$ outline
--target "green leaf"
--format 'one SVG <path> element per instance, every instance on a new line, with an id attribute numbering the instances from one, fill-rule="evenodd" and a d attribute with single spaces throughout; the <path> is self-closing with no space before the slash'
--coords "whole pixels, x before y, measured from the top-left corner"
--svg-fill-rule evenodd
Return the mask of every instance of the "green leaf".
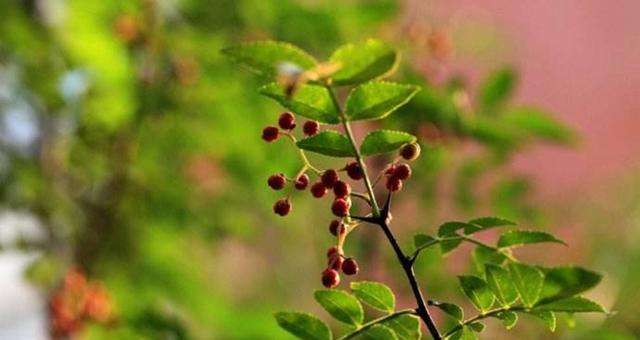
<path id="1" fill-rule="evenodd" d="M 391 152 L 396 150 L 407 144 L 415 142 L 418 138 L 408 133 L 400 131 L 384 130 L 376 130 L 369 133 L 364 139 L 361 145 L 360 149 L 362 156 L 368 156 L 378 154 Z"/>
<path id="2" fill-rule="evenodd" d="M 476 340 L 478 339 L 476 335 L 471 328 L 470 328 L 466 326 L 460 329 L 450 336 L 449 340 Z"/>
<path id="3" fill-rule="evenodd" d="M 395 297 L 391 289 L 382 283 L 365 281 L 361 281 L 359 282 L 352 282 L 350 287 L 355 296 L 364 303 L 376 309 L 389 313 L 393 312 L 395 305 Z"/>
<path id="4" fill-rule="evenodd" d="M 379 323 L 393 330 L 399 340 L 409 340 L 420 339 L 421 334 L 420 325 L 420 319 L 416 316 L 407 314 L 403 314 L 389 319 Z"/>
<path id="5" fill-rule="evenodd" d="M 489 75 L 481 84 L 478 91 L 478 98 L 480 107 L 485 111 L 490 111 L 496 109 L 496 107 L 508 99 L 512 94 L 514 90 L 517 76 L 515 70 L 511 68 L 503 68 L 496 71 Z"/>
<path id="6" fill-rule="evenodd" d="M 485 281 L 480 278 L 473 276 L 459 276 L 458 278 L 461 287 L 464 293 L 471 301 L 476 308 L 483 313 L 489 310 L 494 303 L 495 297 L 487 285 Z"/>
<path id="7" fill-rule="evenodd" d="M 491 216 L 489 217 L 483 217 L 474 219 L 469 221 L 469 223 L 480 226 L 484 229 L 497 227 L 508 226 L 514 226 L 517 224 L 514 222 L 503 218 Z"/>
<path id="8" fill-rule="evenodd" d="M 512 311 L 505 311 L 499 313 L 493 316 L 503 321 L 503 324 L 506 329 L 509 330 L 515 326 L 517 322 L 518 318 L 518 314 Z"/>
<path id="9" fill-rule="evenodd" d="M 339 116 L 334 104 L 330 96 L 328 89 L 322 86 L 310 84 L 301 84 L 293 96 L 288 96 L 281 85 L 277 83 L 271 83 L 262 87 L 258 92 L 277 101 L 284 107 L 301 116 L 324 123 L 331 124 L 335 124 L 340 122 Z"/>
<path id="10" fill-rule="evenodd" d="M 314 67 L 318 62 L 313 57 L 301 49 L 289 43 L 273 41 L 258 41 L 244 44 L 223 49 L 221 52 L 237 63 L 260 75 L 275 78 L 278 74 L 278 67 L 286 63 L 294 64 L 304 70 Z"/>
<path id="11" fill-rule="evenodd" d="M 525 306 L 530 307 L 534 305 L 538 301 L 544 280 L 544 275 L 542 271 L 535 267 L 521 263 L 511 263 L 508 265 L 511 278 L 519 293 L 521 300 Z"/>
<path id="12" fill-rule="evenodd" d="M 331 331 L 327 325 L 319 319 L 311 314 L 295 312 L 279 312 L 274 314 L 274 315 L 279 326 L 285 330 L 301 339 L 310 340 L 328 340 L 332 339 Z"/>
<path id="13" fill-rule="evenodd" d="M 571 266 L 569 267 L 559 267 L 546 270 L 545 279 L 541 296 L 541 302 L 550 302 L 579 294 L 596 286 L 602 280 L 602 275 L 593 271 L 581 267 Z"/>
<path id="14" fill-rule="evenodd" d="M 501 265 L 507 260 L 507 257 L 503 254 L 495 250 L 484 247 L 476 247 L 472 252 L 472 262 L 479 273 L 484 273 L 485 268 L 485 264 L 490 263 L 490 264 Z"/>
<path id="15" fill-rule="evenodd" d="M 469 223 L 456 221 L 452 221 L 450 222 L 446 222 L 439 226 L 438 231 L 438 237 L 454 236 L 457 231 L 461 229 L 470 228 L 474 228 L 474 225 L 473 225 Z"/>
<path id="16" fill-rule="evenodd" d="M 430 245 L 437 243 L 437 241 L 434 237 L 424 234 L 416 234 L 414 237 L 414 246 L 416 249 L 429 246 Z"/>
<path id="17" fill-rule="evenodd" d="M 328 130 L 329 131 L 324 131 L 314 136 L 300 140 L 296 144 L 301 149 L 333 157 L 353 157 L 354 155 L 353 148 L 347 137 L 336 131 Z"/>
<path id="18" fill-rule="evenodd" d="M 354 339 L 367 340 L 398 340 L 398 338 L 394 332 L 389 328 L 380 324 L 376 324 L 355 336 Z"/>
<path id="19" fill-rule="evenodd" d="M 438 308 L 444 312 L 458 321 L 463 321 L 464 317 L 464 313 L 463 309 L 459 306 L 455 304 L 450 303 L 438 302 L 432 302 L 429 304 Z"/>
<path id="20" fill-rule="evenodd" d="M 509 271 L 501 267 L 491 264 L 486 264 L 485 269 L 488 285 L 502 306 L 510 306 L 518 299 L 518 292 L 512 281 Z"/>
<path id="21" fill-rule="evenodd" d="M 561 244 L 566 245 L 564 241 L 558 239 L 554 236 L 548 233 L 538 231 L 524 230 L 511 230 L 502 234 L 499 239 L 497 244 L 499 248 L 503 248 L 510 247 L 519 246 L 527 244 L 531 244 L 548 242 Z"/>
<path id="22" fill-rule="evenodd" d="M 556 328 L 556 324 L 557 324 L 555 313 L 552 312 L 547 310 L 532 310 L 532 311 L 528 313 L 544 321 L 551 332 L 554 332 Z"/>
<path id="23" fill-rule="evenodd" d="M 605 309 L 597 303 L 583 297 L 575 296 L 547 303 L 542 304 L 535 306 L 534 310 L 542 311 L 547 310 L 547 311 L 562 312 L 576 313 L 587 312 L 596 312 L 605 313 Z"/>
<path id="24" fill-rule="evenodd" d="M 315 290 L 314 297 L 319 304 L 334 318 L 342 322 L 356 326 L 361 325 L 364 319 L 364 314 L 362 306 L 354 296 L 343 291 L 337 290 Z"/>
<path id="25" fill-rule="evenodd" d="M 483 323 L 479 322 L 475 322 L 468 324 L 469 329 L 470 328 L 474 331 L 478 333 L 482 332 L 485 328 L 485 326 Z"/>
<path id="26" fill-rule="evenodd" d="M 348 44 L 341 47 L 333 53 L 329 60 L 340 65 L 340 69 L 333 75 L 333 84 L 338 85 L 351 85 L 358 84 L 382 77 L 391 72 L 395 67 L 399 59 L 397 52 L 383 42 L 376 40 L 371 39 L 359 44 Z"/>
<path id="27" fill-rule="evenodd" d="M 362 84 L 353 90 L 347 99 L 346 103 L 345 114 L 349 121 L 363 120 L 382 119 L 401 106 L 408 102 L 419 90 L 418 86 L 379 81 Z"/>
<path id="28" fill-rule="evenodd" d="M 540 108 L 532 107 L 517 107 L 509 110 L 509 112 L 504 116 L 504 120 L 514 127 L 527 135 L 551 142 L 563 144 L 570 144 L 574 142 L 576 138 L 575 133 L 568 127 L 555 119 L 552 114 Z"/>

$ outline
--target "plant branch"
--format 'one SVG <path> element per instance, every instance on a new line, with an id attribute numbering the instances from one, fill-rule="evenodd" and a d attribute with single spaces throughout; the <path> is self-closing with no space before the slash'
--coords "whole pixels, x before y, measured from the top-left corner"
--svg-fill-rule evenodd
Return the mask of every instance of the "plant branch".
<path id="1" fill-rule="evenodd" d="M 487 248 L 499 253 L 503 255 L 513 262 L 520 262 L 510 254 L 506 252 L 499 248 L 492 246 L 481 241 L 466 235 L 462 235 L 456 234 L 455 236 L 447 237 L 438 237 L 424 244 L 417 248 L 409 258 L 413 263 L 420 253 L 424 250 L 432 246 L 440 243 L 444 241 L 451 241 L 460 240 L 469 242 L 481 247 Z"/>
<path id="2" fill-rule="evenodd" d="M 340 116 L 341 121 L 346 134 L 350 142 L 357 162 L 363 174 L 363 179 L 368 193 L 372 208 L 372 213 L 374 217 L 380 217 L 380 212 L 369 176 L 367 174 L 366 165 L 360 153 L 358 145 L 355 140 L 349 123 L 332 87 L 326 83 L 325 86 L 329 92 L 334 105 Z"/>
<path id="3" fill-rule="evenodd" d="M 389 212 L 391 201 L 391 194 L 389 194 L 383 210 L 381 211 L 378 205 L 366 167 L 354 137 L 349 123 L 341 106 L 340 105 L 333 89 L 329 84 L 325 85 L 338 112 L 347 137 L 351 144 L 356 160 L 362 171 L 363 175 L 363 180 L 367 189 L 371 203 L 372 211 L 372 218 L 368 217 L 364 218 L 352 216 L 353 218 L 372 223 L 381 227 L 393 249 L 404 271 L 409 282 L 417 304 L 415 312 L 424 322 L 434 340 L 440 340 L 441 336 L 429 312 L 414 273 L 413 264 L 401 249 L 388 225 L 389 219 Z"/>
<path id="4" fill-rule="evenodd" d="M 415 311 L 411 309 L 407 309 L 398 311 L 381 317 L 370 321 L 364 324 L 354 331 L 343 336 L 337 339 L 340 340 L 345 340 L 350 339 L 356 336 L 370 328 L 375 325 L 381 323 L 385 321 L 390 320 L 402 315 L 407 314 L 415 314 Z"/>

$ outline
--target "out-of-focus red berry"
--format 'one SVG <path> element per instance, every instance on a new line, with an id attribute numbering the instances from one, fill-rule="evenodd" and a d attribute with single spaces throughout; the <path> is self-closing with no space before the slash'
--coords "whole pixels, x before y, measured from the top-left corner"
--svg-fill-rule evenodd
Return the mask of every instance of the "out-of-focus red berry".
<path id="1" fill-rule="evenodd" d="M 322 182 L 326 188 L 331 189 L 333 188 L 335 184 L 339 179 L 338 175 L 336 171 L 332 169 L 328 169 L 322 174 L 321 179 Z"/>

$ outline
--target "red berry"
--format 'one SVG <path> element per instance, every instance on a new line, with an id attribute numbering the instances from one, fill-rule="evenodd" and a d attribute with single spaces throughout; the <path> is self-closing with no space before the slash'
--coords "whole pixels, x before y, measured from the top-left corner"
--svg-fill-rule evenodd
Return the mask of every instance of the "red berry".
<path id="1" fill-rule="evenodd" d="M 328 169 L 322 174 L 321 179 L 322 182 L 326 188 L 331 189 L 333 188 L 335 184 L 339 179 L 338 175 L 336 171 L 332 169 Z"/>
<path id="2" fill-rule="evenodd" d="M 356 162 L 351 162 L 346 165 L 345 168 L 349 177 L 354 180 L 359 180 L 363 178 L 363 173 L 358 163 Z"/>
<path id="3" fill-rule="evenodd" d="M 392 176 L 397 178 L 401 180 L 405 180 L 409 178 L 411 174 L 411 169 L 409 165 L 405 164 L 401 164 L 396 167 L 396 168 Z"/>
<path id="4" fill-rule="evenodd" d="M 387 168 L 384 173 L 387 176 L 393 176 L 396 169 L 396 165 L 394 164 L 390 164 Z"/>
<path id="5" fill-rule="evenodd" d="M 350 208 L 350 205 L 348 201 L 342 198 L 336 198 L 331 207 L 333 214 L 339 217 L 347 216 Z"/>
<path id="6" fill-rule="evenodd" d="M 309 179 L 308 175 L 304 174 L 303 174 L 299 176 L 295 182 L 295 188 L 299 190 L 305 190 L 308 185 L 309 181 Z"/>
<path id="7" fill-rule="evenodd" d="M 322 283 L 324 287 L 329 288 L 333 288 L 337 286 L 340 282 L 340 276 L 339 274 L 336 270 L 329 268 L 322 272 Z"/>
<path id="8" fill-rule="evenodd" d="M 327 251 L 327 258 L 330 258 L 338 254 L 339 254 L 339 250 L 337 246 L 331 246 Z"/>
<path id="9" fill-rule="evenodd" d="M 273 212 L 281 216 L 285 216 L 288 215 L 291 210 L 291 204 L 287 198 L 283 198 L 277 201 L 276 201 L 273 207 Z"/>
<path id="10" fill-rule="evenodd" d="M 319 123 L 315 121 L 306 121 L 303 126 L 303 133 L 308 136 L 312 136 L 316 135 L 319 131 Z"/>
<path id="11" fill-rule="evenodd" d="M 391 177 L 387 179 L 386 184 L 386 188 L 391 192 L 396 192 L 402 189 L 402 180 L 396 177 Z"/>
<path id="12" fill-rule="evenodd" d="M 343 223 L 339 220 L 332 220 L 329 226 L 329 230 L 332 235 L 337 236 L 339 231 L 340 234 L 344 234 L 346 230 L 346 229 Z"/>
<path id="13" fill-rule="evenodd" d="M 316 198 L 320 198 L 324 196 L 327 192 L 328 190 L 324 185 L 322 182 L 315 182 L 311 187 L 311 191 L 312 195 Z"/>
<path id="14" fill-rule="evenodd" d="M 357 263 L 355 259 L 351 258 L 348 258 L 342 262 L 342 266 L 341 267 L 343 272 L 347 275 L 356 275 L 359 270 L 358 264 Z"/>
<path id="15" fill-rule="evenodd" d="M 333 190 L 336 197 L 337 198 L 345 198 L 349 196 L 351 192 L 351 188 L 349 184 L 345 182 L 341 181 L 337 181 L 334 186 Z"/>
<path id="16" fill-rule="evenodd" d="M 416 160 L 415 159 L 419 156 L 421 151 L 420 146 L 416 143 L 410 143 L 412 144 L 407 144 L 402 147 L 399 153 L 401 157 L 408 161 Z"/>
<path id="17" fill-rule="evenodd" d="M 329 257 L 328 263 L 328 267 L 333 269 L 336 270 L 340 270 L 341 266 L 342 267 L 344 259 L 343 258 L 341 255 L 337 255 L 330 258 Z"/>
<path id="18" fill-rule="evenodd" d="M 280 116 L 278 120 L 278 125 L 284 130 L 291 130 L 295 128 L 296 126 L 295 122 L 295 118 L 293 114 L 289 112 L 285 112 L 280 115 Z"/>
<path id="19" fill-rule="evenodd" d="M 278 138 L 279 132 L 278 128 L 274 126 L 268 126 L 263 129 L 262 134 L 262 139 L 266 141 L 266 142 L 270 142 L 274 141 Z"/>
<path id="20" fill-rule="evenodd" d="M 286 180 L 283 174 L 276 174 L 278 175 L 273 175 L 268 178 L 268 185 L 274 190 L 280 190 L 284 188 L 286 181 Z"/>

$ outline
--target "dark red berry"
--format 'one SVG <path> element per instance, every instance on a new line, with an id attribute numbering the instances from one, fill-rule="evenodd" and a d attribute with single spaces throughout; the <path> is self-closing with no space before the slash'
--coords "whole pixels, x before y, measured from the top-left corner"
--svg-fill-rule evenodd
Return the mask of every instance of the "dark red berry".
<path id="1" fill-rule="evenodd" d="M 336 171 L 332 169 L 328 169 L 322 174 L 321 179 L 322 182 L 326 188 L 331 189 L 333 188 L 335 184 L 339 179 L 338 175 Z"/>
<path id="2" fill-rule="evenodd" d="M 419 156 L 421 151 L 420 146 L 416 143 L 410 143 L 412 144 L 407 144 L 402 147 L 399 153 L 401 157 L 408 161 L 416 160 L 415 159 Z"/>
<path id="3" fill-rule="evenodd" d="M 331 207 L 331 209 L 334 215 L 341 217 L 348 215 L 350 205 L 348 201 L 342 198 L 336 198 Z"/>
<path id="4" fill-rule="evenodd" d="M 303 126 L 303 133 L 308 136 L 312 136 L 316 135 L 319 131 L 319 123 L 315 121 L 306 121 Z"/>
<path id="5" fill-rule="evenodd" d="M 384 174 L 388 176 L 393 176 L 394 172 L 395 172 L 396 166 L 395 164 L 390 164 L 385 171 Z"/>
<path id="6" fill-rule="evenodd" d="M 273 212 L 281 216 L 285 216 L 288 215 L 291 210 L 291 205 L 290 201 L 286 198 L 283 198 L 277 201 L 276 201 L 273 207 Z"/>
<path id="7" fill-rule="evenodd" d="M 324 287 L 329 288 L 333 288 L 339 285 L 340 281 L 340 276 L 339 274 L 336 270 L 329 268 L 322 272 L 322 283 Z"/>
<path id="8" fill-rule="evenodd" d="M 339 250 L 337 246 L 331 246 L 327 251 L 326 256 L 327 254 L 327 258 L 330 258 L 339 254 Z"/>
<path id="9" fill-rule="evenodd" d="M 268 185 L 274 190 L 280 190 L 284 188 L 286 181 L 286 180 L 283 174 L 276 174 L 278 175 L 273 175 L 268 178 Z"/>
<path id="10" fill-rule="evenodd" d="M 401 164 L 396 167 L 396 168 L 392 176 L 397 178 L 401 180 L 405 180 L 409 178 L 411 174 L 411 169 L 409 165 L 405 164 Z"/>
<path id="11" fill-rule="evenodd" d="M 336 197 L 337 198 L 345 198 L 349 196 L 351 192 L 351 188 L 349 184 L 345 182 L 341 181 L 337 181 L 334 186 L 333 190 Z"/>
<path id="12" fill-rule="evenodd" d="M 358 163 L 356 162 L 350 162 L 352 163 L 348 163 L 345 167 L 345 169 L 349 177 L 354 180 L 359 180 L 363 178 L 363 173 Z"/>
<path id="13" fill-rule="evenodd" d="M 324 196 L 327 192 L 328 190 L 324 185 L 322 182 L 315 182 L 311 187 L 311 191 L 312 195 L 316 198 L 320 198 Z"/>
<path id="14" fill-rule="evenodd" d="M 343 223 L 339 220 L 332 220 L 329 226 L 329 230 L 332 235 L 337 236 L 339 231 L 340 234 L 344 234 L 346 230 L 346 229 Z"/>
<path id="15" fill-rule="evenodd" d="M 351 258 L 347 258 L 342 262 L 342 266 L 341 267 L 343 272 L 347 275 L 356 275 L 359 269 L 358 265 L 355 259 Z"/>
<path id="16" fill-rule="evenodd" d="M 336 270 L 340 270 L 341 266 L 342 267 L 344 259 L 343 258 L 341 255 L 337 255 L 330 258 L 329 257 L 328 263 L 328 267 L 333 269 Z"/>
<path id="17" fill-rule="evenodd" d="M 274 126 L 268 126 L 263 129 L 262 134 L 262 139 L 266 141 L 266 142 L 270 142 L 274 141 L 278 138 L 279 132 L 278 128 Z"/>
<path id="18" fill-rule="evenodd" d="M 299 190 L 305 190 L 308 185 L 309 181 L 309 179 L 308 175 L 304 174 L 302 174 L 296 179 L 295 184 L 295 188 Z"/>
<path id="19" fill-rule="evenodd" d="M 291 130 L 295 128 L 296 126 L 295 122 L 295 118 L 293 114 L 289 112 L 285 112 L 280 115 L 280 116 L 278 120 L 278 125 L 284 130 Z"/>
<path id="20" fill-rule="evenodd" d="M 396 177 L 391 177 L 387 179 L 386 184 L 386 188 L 391 192 L 396 192 L 402 189 L 402 180 Z"/>

